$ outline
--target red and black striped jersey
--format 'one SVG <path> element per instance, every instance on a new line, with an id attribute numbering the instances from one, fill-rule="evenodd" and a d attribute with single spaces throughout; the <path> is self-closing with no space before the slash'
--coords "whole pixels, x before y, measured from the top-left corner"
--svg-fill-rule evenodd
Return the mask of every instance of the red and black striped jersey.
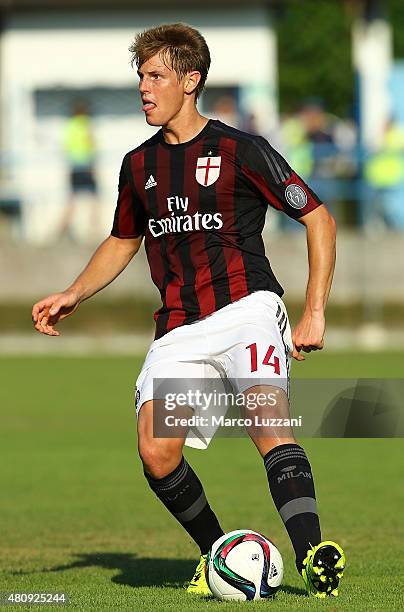
<path id="1" fill-rule="evenodd" d="M 320 200 L 264 138 L 234 129 L 217 120 L 209 120 L 203 130 L 190 141 L 175 145 L 166 144 L 161 130 L 137 148 L 125 155 L 120 172 L 118 200 L 111 235 L 121 238 L 145 237 L 145 246 L 152 278 L 161 295 L 162 307 L 155 313 L 156 339 L 178 326 L 194 322 L 255 291 L 268 290 L 282 296 L 283 290 L 277 280 L 265 255 L 262 233 L 268 204 L 294 218 L 302 217 L 321 204 Z"/>

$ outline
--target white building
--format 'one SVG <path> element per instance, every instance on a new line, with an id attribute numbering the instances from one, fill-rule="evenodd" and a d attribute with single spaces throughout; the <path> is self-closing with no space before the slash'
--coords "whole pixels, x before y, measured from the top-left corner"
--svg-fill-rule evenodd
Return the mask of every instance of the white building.
<path id="1" fill-rule="evenodd" d="M 14 197 L 21 202 L 23 213 L 23 235 L 33 242 L 47 242 L 53 236 L 69 194 L 68 171 L 61 144 L 63 127 L 75 98 L 84 98 L 90 102 L 97 153 L 96 171 L 103 228 L 109 229 L 115 204 L 118 171 L 124 153 L 138 145 L 154 131 L 146 125 L 140 109 L 136 72 L 130 67 L 128 47 L 137 31 L 162 23 L 182 21 L 199 28 L 207 40 L 212 56 L 212 65 L 208 79 L 209 88 L 200 104 L 203 111 L 213 114 L 217 96 L 232 95 L 242 116 L 254 115 L 260 131 L 267 133 L 274 128 L 277 116 L 276 99 L 277 78 L 275 37 L 270 25 L 268 10 L 263 0 L 246 3 L 207 0 L 190 3 L 176 2 L 176 8 L 167 8 L 170 3 L 153 4 L 153 10 L 144 8 L 145 4 L 137 2 L 59 2 L 56 10 L 53 2 L 0 0 L 9 10 L 3 10 L 0 56 L 2 175 L 2 185 L 7 188 L 6 197 Z M 87 232 L 86 222 L 77 224 Z M 80 214 L 85 215 L 85 204 Z"/>

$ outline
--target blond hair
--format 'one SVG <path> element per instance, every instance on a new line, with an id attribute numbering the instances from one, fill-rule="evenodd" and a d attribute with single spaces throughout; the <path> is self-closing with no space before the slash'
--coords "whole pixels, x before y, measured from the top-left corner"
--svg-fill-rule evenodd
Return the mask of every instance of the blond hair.
<path id="1" fill-rule="evenodd" d="M 204 38 L 198 30 L 184 23 L 177 23 L 173 24 L 165 24 L 139 33 L 129 48 L 132 55 L 131 60 L 131 65 L 136 64 L 138 68 L 156 54 L 160 54 L 165 64 L 175 71 L 179 80 L 185 77 L 188 72 L 196 71 L 200 73 L 201 78 L 195 90 L 195 100 L 199 97 L 204 87 L 211 61 L 209 49 Z"/>

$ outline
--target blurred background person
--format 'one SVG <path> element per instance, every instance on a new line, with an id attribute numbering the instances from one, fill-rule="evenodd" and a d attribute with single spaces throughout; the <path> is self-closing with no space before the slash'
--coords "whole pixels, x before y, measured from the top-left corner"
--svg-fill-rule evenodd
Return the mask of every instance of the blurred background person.
<path id="1" fill-rule="evenodd" d="M 332 132 L 332 127 L 329 115 L 325 111 L 323 99 L 313 97 L 304 100 L 300 110 L 299 115 L 301 121 L 308 141 L 313 144 L 313 150 L 314 160 L 319 164 L 320 168 L 317 168 L 317 164 L 314 165 L 312 174 L 315 175 L 321 172 L 321 162 L 325 159 L 327 153 L 332 155 L 334 152 L 334 140 Z"/>
<path id="2" fill-rule="evenodd" d="M 368 183 L 369 189 L 368 203 L 362 213 L 365 224 L 379 220 L 385 223 L 388 228 L 399 230 L 404 230 L 404 127 L 392 118 L 386 124 L 380 145 L 374 152 L 370 154 L 365 164 L 365 177 Z"/>
<path id="3" fill-rule="evenodd" d="M 225 94 L 218 97 L 215 101 L 212 107 L 211 112 L 212 116 L 218 119 L 224 123 L 233 127 L 239 127 L 239 116 L 236 99 L 232 95 L 228 94 Z"/>
<path id="4" fill-rule="evenodd" d="M 309 181 L 313 188 L 340 219 L 344 213 L 344 204 L 355 203 L 356 194 L 355 179 L 358 171 L 357 156 L 357 127 L 354 121 L 348 118 L 342 118 L 325 110 L 324 102 L 319 98 L 309 98 L 304 100 L 296 112 L 287 114 L 281 120 L 281 147 L 285 156 L 298 170 L 299 174 Z M 289 231 L 297 229 L 287 221 L 282 221 L 282 228 Z"/>
<path id="5" fill-rule="evenodd" d="M 303 121 L 298 115 L 288 115 L 283 119 L 281 129 L 283 149 L 287 158 L 292 166 L 296 168 L 296 172 L 306 180 L 312 175 L 313 167 L 313 147 L 307 135 Z"/>
<path id="6" fill-rule="evenodd" d="M 258 124 L 256 114 L 252 112 L 250 112 L 242 118 L 240 128 L 243 131 L 247 132 L 247 133 L 256 135 L 260 134 L 260 130 Z"/>
<path id="7" fill-rule="evenodd" d="M 72 228 L 79 197 L 84 193 L 90 194 L 91 203 L 89 225 L 88 223 L 89 233 L 96 235 L 99 224 L 96 180 L 94 173 L 94 164 L 96 152 L 95 142 L 92 131 L 88 103 L 84 100 L 76 100 L 73 105 L 72 115 L 67 121 L 64 127 L 63 138 L 63 148 L 69 172 L 69 186 L 70 194 L 63 214 L 59 232 L 61 237 L 76 238 Z"/>
<path id="8" fill-rule="evenodd" d="M 301 108 L 299 112 L 299 117 L 302 123 L 306 140 L 309 147 L 311 160 L 311 167 L 310 180 L 314 190 L 320 189 L 323 200 L 327 202 L 332 203 L 335 198 L 334 194 L 335 190 L 334 180 L 336 176 L 337 160 L 337 156 L 338 152 L 334 140 L 333 129 L 335 121 L 334 117 L 328 114 L 325 109 L 325 103 L 321 98 L 311 97 L 303 101 Z"/>

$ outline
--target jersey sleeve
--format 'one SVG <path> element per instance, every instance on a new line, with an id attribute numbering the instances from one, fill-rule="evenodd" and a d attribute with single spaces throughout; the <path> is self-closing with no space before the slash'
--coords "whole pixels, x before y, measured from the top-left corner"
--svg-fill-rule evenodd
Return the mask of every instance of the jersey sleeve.
<path id="1" fill-rule="evenodd" d="M 147 217 L 142 203 L 135 191 L 131 180 L 130 169 L 130 156 L 128 153 L 123 160 L 119 176 L 118 195 L 111 235 L 120 238 L 136 238 L 144 234 L 147 223 Z"/>
<path id="2" fill-rule="evenodd" d="M 250 144 L 242 161 L 242 171 L 247 180 L 265 201 L 274 208 L 284 212 L 291 217 L 297 219 L 312 211 L 322 204 L 321 200 L 293 170 L 282 156 L 262 137 L 256 137 Z"/>

